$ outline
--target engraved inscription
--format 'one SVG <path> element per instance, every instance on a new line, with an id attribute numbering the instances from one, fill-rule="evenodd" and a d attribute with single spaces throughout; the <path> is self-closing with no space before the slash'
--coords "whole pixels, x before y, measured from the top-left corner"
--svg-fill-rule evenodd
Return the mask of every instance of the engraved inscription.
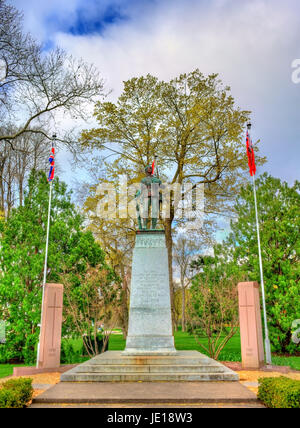
<path id="1" fill-rule="evenodd" d="M 143 302 L 144 302 L 144 306 L 154 306 L 154 307 L 159 304 L 162 300 L 164 296 L 164 295 L 160 290 L 144 289 L 143 291 L 143 295 L 141 296 L 139 300 Z"/>
<path id="2" fill-rule="evenodd" d="M 250 357 L 253 356 L 253 349 L 251 348 L 246 348 L 246 356 Z"/>
<path id="3" fill-rule="evenodd" d="M 50 348 L 48 351 L 49 358 L 50 357 L 54 357 L 56 354 L 56 348 Z"/>
<path id="4" fill-rule="evenodd" d="M 165 280 L 166 276 L 165 274 L 155 271 L 149 270 L 146 272 L 139 272 L 135 273 L 135 279 L 138 283 L 142 284 L 143 287 L 151 287 L 156 286 Z"/>
<path id="5" fill-rule="evenodd" d="M 146 248 L 150 248 L 165 247 L 165 238 L 164 234 L 163 236 L 156 235 L 158 236 L 152 235 L 154 236 L 138 236 L 137 238 L 135 247 L 138 248 L 142 248 L 142 247 Z"/>
<path id="6" fill-rule="evenodd" d="M 136 273 L 135 278 L 135 282 L 140 290 L 142 288 L 142 293 L 135 294 L 135 304 L 142 304 L 142 302 L 144 306 L 150 306 L 154 307 L 158 305 L 163 303 L 166 299 L 165 292 L 164 288 L 159 286 L 166 280 L 166 276 L 164 274 L 149 270 L 148 272 L 142 272 Z"/>

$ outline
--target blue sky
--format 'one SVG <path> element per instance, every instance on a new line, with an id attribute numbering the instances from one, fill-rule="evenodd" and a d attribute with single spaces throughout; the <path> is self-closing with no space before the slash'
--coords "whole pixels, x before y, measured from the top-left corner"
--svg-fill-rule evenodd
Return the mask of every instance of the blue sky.
<path id="1" fill-rule="evenodd" d="M 84 2 L 80 1 L 75 3 L 70 15 L 61 14 L 59 10 L 54 10 L 45 16 L 45 24 L 46 28 L 50 28 L 52 33 L 58 32 L 59 31 L 71 34 L 75 36 L 94 34 L 102 34 L 106 27 L 113 24 L 117 24 L 126 19 L 127 19 L 127 15 L 125 14 L 121 4 L 118 2 L 101 2 L 93 0 L 85 0 Z"/>
<path id="2" fill-rule="evenodd" d="M 115 101 L 122 89 L 122 81 L 148 72 L 162 79 L 167 80 L 183 72 L 189 72 L 198 67 L 205 74 L 217 72 L 225 84 L 230 86 L 234 97 L 241 108 L 253 111 L 253 140 L 261 139 L 260 152 L 268 157 L 268 162 L 258 173 L 266 170 L 273 175 L 282 178 L 292 184 L 295 179 L 300 179 L 300 85 L 292 82 L 292 62 L 300 56 L 300 2 L 296 0 L 193 0 L 51 0 L 45 2 L 38 0 L 11 0 L 10 3 L 23 10 L 26 29 L 45 45 L 45 49 L 59 45 L 70 53 L 96 65 L 105 79 L 107 89 L 112 89 L 111 99 Z M 69 172 L 67 167 L 65 174 L 69 178 Z M 66 157 L 66 152 L 60 155 Z"/>

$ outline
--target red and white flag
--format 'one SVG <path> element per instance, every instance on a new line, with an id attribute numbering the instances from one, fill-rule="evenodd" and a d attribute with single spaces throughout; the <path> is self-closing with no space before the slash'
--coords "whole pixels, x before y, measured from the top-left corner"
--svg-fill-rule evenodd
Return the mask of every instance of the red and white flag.
<path id="1" fill-rule="evenodd" d="M 249 171 L 251 176 L 255 175 L 256 171 L 255 158 L 254 151 L 251 138 L 250 137 L 248 132 L 247 130 L 246 141 L 247 153 L 248 159 Z"/>
<path id="2" fill-rule="evenodd" d="M 152 163 L 152 175 L 154 175 L 155 169 L 155 158 Z"/>
<path id="3" fill-rule="evenodd" d="M 55 163 L 54 159 L 55 151 L 54 147 L 52 147 L 50 156 L 49 157 L 50 168 L 49 172 L 48 179 L 49 182 L 53 180 L 54 179 Z"/>

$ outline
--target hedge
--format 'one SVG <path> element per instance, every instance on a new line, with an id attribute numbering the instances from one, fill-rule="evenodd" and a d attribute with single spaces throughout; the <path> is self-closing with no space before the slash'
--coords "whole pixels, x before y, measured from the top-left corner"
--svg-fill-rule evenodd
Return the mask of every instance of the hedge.
<path id="1" fill-rule="evenodd" d="M 291 379 L 282 376 L 277 378 L 259 378 L 258 398 L 269 408 L 300 408 L 300 380 L 295 380 Z"/>
<path id="2" fill-rule="evenodd" d="M 0 408 L 21 408 L 26 407 L 26 404 L 31 400 L 33 392 L 32 383 L 32 379 L 28 378 L 21 378 L 19 379 L 11 379 L 2 384 L 0 391 Z"/>

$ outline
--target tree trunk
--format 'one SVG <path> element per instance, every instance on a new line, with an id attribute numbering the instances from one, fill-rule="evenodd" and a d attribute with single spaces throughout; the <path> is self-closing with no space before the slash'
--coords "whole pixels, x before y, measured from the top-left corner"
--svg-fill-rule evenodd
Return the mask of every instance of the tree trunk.
<path id="1" fill-rule="evenodd" d="M 2 159 L 0 171 L 0 212 L 5 212 L 5 193 L 4 176 L 3 178 L 5 164 L 6 158 Z"/>
<path id="2" fill-rule="evenodd" d="M 3 214 L 5 210 L 5 206 L 4 199 L 5 201 L 4 192 L 4 187 L 3 182 L 1 176 L 0 178 L 0 213 L 3 212 Z"/>
<path id="3" fill-rule="evenodd" d="M 164 223 L 165 230 L 166 244 L 168 255 L 169 278 L 170 297 L 171 303 L 172 329 L 174 333 L 174 330 L 175 317 L 174 310 L 175 312 L 174 302 L 173 281 L 173 268 L 172 263 L 173 259 L 172 252 L 173 243 L 172 238 L 172 219 L 170 218 L 171 219 L 166 219 Z"/>
<path id="4" fill-rule="evenodd" d="M 20 179 L 19 182 L 19 203 L 21 207 L 23 204 L 23 180 Z"/>
<path id="5" fill-rule="evenodd" d="M 181 283 L 182 289 L 182 332 L 185 332 L 185 326 L 186 322 L 185 317 L 185 288 L 183 282 Z"/>

